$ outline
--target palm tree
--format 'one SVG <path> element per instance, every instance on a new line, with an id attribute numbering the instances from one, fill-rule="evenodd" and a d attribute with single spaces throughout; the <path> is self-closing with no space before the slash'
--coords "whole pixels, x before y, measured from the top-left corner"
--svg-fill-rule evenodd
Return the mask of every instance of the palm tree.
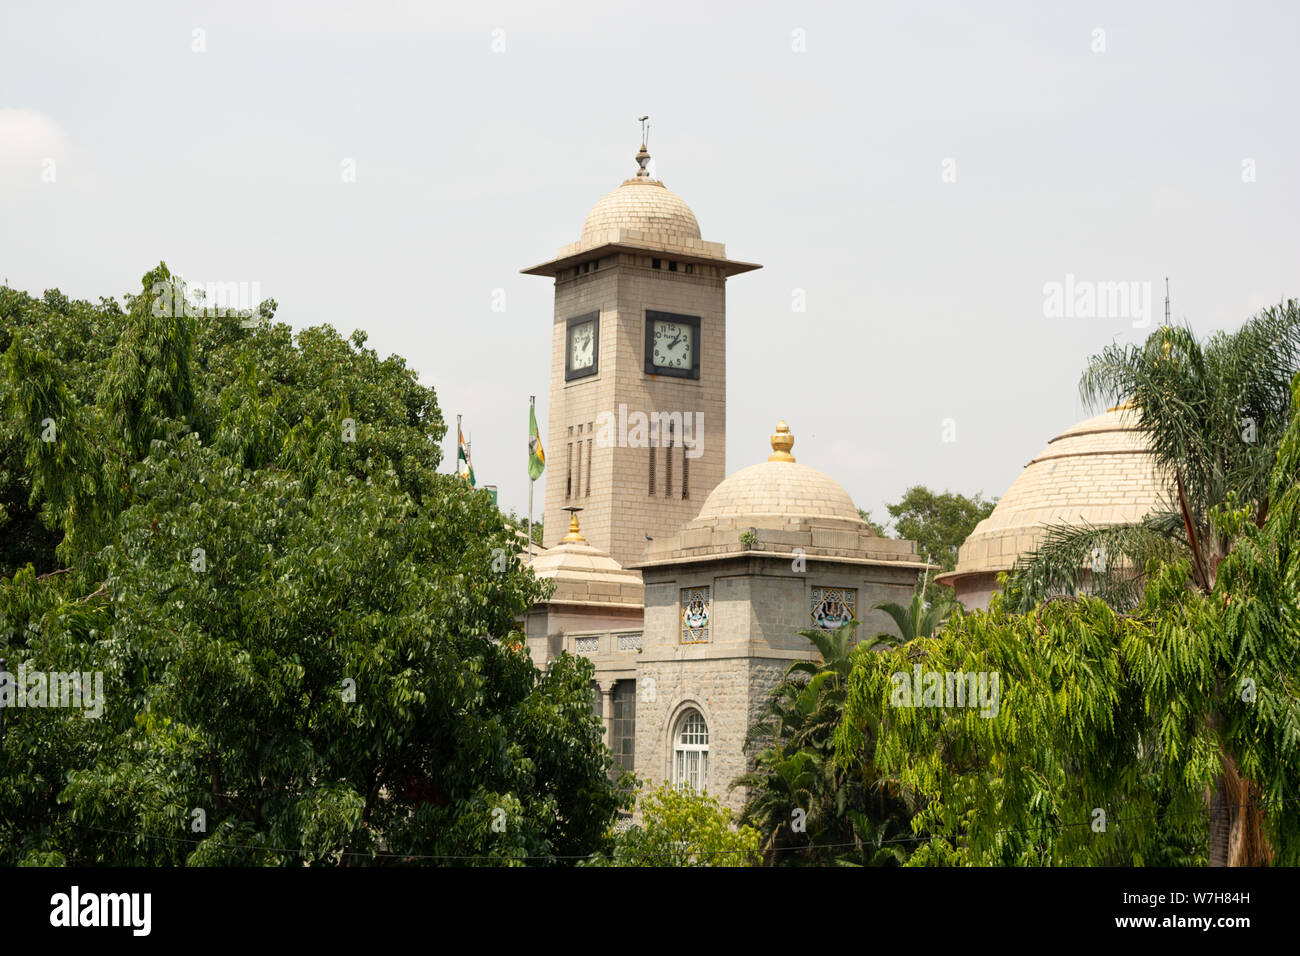
<path id="1" fill-rule="evenodd" d="M 1220 563 L 1233 549 L 1232 521 L 1223 519 L 1229 511 L 1243 512 L 1262 528 L 1270 508 L 1269 479 L 1290 416 L 1292 376 L 1300 369 L 1300 304 L 1290 299 L 1285 304 L 1264 309 L 1233 333 L 1217 333 L 1202 344 L 1187 327 L 1161 327 L 1141 345 L 1111 345 L 1091 359 L 1079 391 L 1087 404 L 1121 402 L 1131 410 L 1170 489 L 1165 504 L 1136 523 L 1108 526 L 1051 526 L 1037 550 L 1019 561 L 1012 571 L 1006 597 L 1013 606 L 1024 612 L 1051 595 L 1076 593 L 1083 587 L 1122 610 L 1135 604 L 1141 592 L 1143 572 L 1155 562 L 1187 561 L 1192 587 L 1204 594 L 1212 592 Z M 1259 831 L 1259 815 L 1243 812 L 1259 789 L 1241 775 L 1233 755 L 1225 751 L 1211 804 L 1210 865 L 1249 865 L 1267 860 L 1269 850 Z M 1087 559 L 1100 552 L 1107 557 L 1101 568 Z M 1214 727 L 1222 720 L 1217 712 L 1206 715 Z"/>
<path id="2" fill-rule="evenodd" d="M 1300 302 L 1293 300 L 1261 311 L 1234 333 L 1217 333 L 1201 344 L 1189 328 L 1165 326 L 1153 333 L 1143 345 L 1111 345 L 1091 359 L 1080 383 L 1080 394 L 1088 405 L 1121 403 L 1135 415 L 1138 430 L 1147 438 L 1158 472 L 1170 483 L 1166 503 L 1136 523 L 1104 526 L 1052 525 L 1035 552 L 1021 558 L 1012 570 L 1008 598 L 1023 612 L 1053 594 L 1073 594 L 1086 584 L 1091 592 L 1123 610 L 1135 604 L 1141 592 L 1141 573 L 1150 561 L 1189 560 L 1194 586 L 1205 594 L 1212 590 L 1219 563 L 1231 548 L 1232 540 L 1213 520 L 1215 513 L 1228 508 L 1250 508 L 1251 518 L 1262 526 L 1269 508 L 1268 481 L 1279 442 L 1290 418 L 1290 379 L 1300 367 Z M 1104 565 L 1089 559 L 1104 553 Z"/>
<path id="3" fill-rule="evenodd" d="M 907 607 L 891 602 L 876 603 L 873 607 L 886 613 L 895 623 L 901 635 L 901 641 L 884 632 L 877 635 L 876 640 L 886 643 L 891 640 L 895 643 L 905 643 L 918 638 L 933 636 L 943 622 L 958 606 L 950 590 L 932 603 L 926 603 L 924 590 L 918 589 Z"/>
<path id="4" fill-rule="evenodd" d="M 881 843 L 886 833 L 907 831 L 908 810 L 888 782 L 873 776 L 868 767 L 845 772 L 834 759 L 834 734 L 842 718 L 855 645 L 852 638 L 860 622 L 852 621 L 832 632 L 816 628 L 798 632 L 817 648 L 822 659 L 793 662 L 770 696 L 765 714 L 748 731 L 744 746 L 747 752 L 757 748 L 751 771 L 737 778 L 730 786 L 750 788 L 740 821 L 757 827 L 763 835 L 761 850 L 769 864 L 779 851 L 789 849 L 806 862 L 865 862 L 877 865 L 901 862 L 901 851 Z M 901 643 L 897 636 L 881 634 L 856 646 L 859 653 Z M 802 849 L 806 847 L 855 847 L 856 854 L 835 850 Z"/>

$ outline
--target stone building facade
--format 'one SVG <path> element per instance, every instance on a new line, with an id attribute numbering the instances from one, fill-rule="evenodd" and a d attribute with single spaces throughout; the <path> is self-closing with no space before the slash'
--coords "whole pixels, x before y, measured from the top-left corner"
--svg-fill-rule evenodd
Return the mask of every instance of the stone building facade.
<path id="1" fill-rule="evenodd" d="M 698 515 L 671 538 L 651 543 L 638 566 L 645 584 L 644 650 L 636 672 L 640 691 L 636 741 L 637 775 L 651 781 L 689 782 L 714 792 L 736 808 L 744 802 L 744 790 L 728 791 L 729 783 L 748 769 L 743 744 L 748 728 L 759 718 L 773 689 L 793 661 L 817 659 L 815 647 L 800 631 L 820 627 L 828 631 L 852 619 L 862 622 L 857 638 L 895 629 L 887 615 L 872 608 L 878 602 L 907 603 L 926 564 L 917 557 L 914 542 L 879 538 L 861 518 L 846 491 L 825 474 L 796 462 L 790 453 L 793 438 L 783 421 L 773 436 L 771 458 L 728 477 L 705 501 Z M 685 739 L 696 713 L 707 730 L 707 750 L 692 758 Z"/>
<path id="2" fill-rule="evenodd" d="M 601 716 L 617 768 L 630 770 L 652 787 L 663 781 L 705 789 L 735 809 L 746 797 L 729 784 L 748 769 L 743 741 L 791 662 L 817 658 L 814 645 L 798 631 L 859 620 L 858 638 L 895 629 L 876 602 L 908 603 L 924 564 L 911 541 L 878 538 L 862 519 L 848 493 L 829 476 L 795 461 L 791 430 L 779 423 L 768 459 L 725 477 L 726 345 L 725 279 L 758 266 L 727 259 L 723 245 L 703 241 L 694 216 L 683 201 L 647 175 L 644 143 L 637 174 L 596 204 L 578 242 L 562 249 L 554 260 L 524 271 L 555 278 L 545 548 L 531 559 L 534 572 L 557 583 L 554 595 L 531 610 L 524 629 L 533 660 L 542 667 L 564 652 L 586 656 L 594 662 L 593 710 Z M 634 411 L 659 420 L 642 442 L 629 441 Z M 702 427 L 687 436 L 684 415 L 699 412 Z"/>
<path id="3" fill-rule="evenodd" d="M 582 528 L 587 540 L 626 567 L 642 554 L 647 536 L 669 535 L 694 516 L 699 504 L 725 476 L 726 408 L 726 323 L 725 284 L 728 277 L 761 267 L 728 259 L 723 244 L 704 241 L 693 213 L 681 199 L 647 173 L 648 157 L 643 144 L 636 175 L 601 199 L 587 217 L 579 241 L 561 248 L 555 258 L 523 272 L 555 278 L 549 420 L 545 447 L 549 456 L 545 503 L 545 547 L 555 545 L 567 529 L 566 507 L 583 508 Z"/>

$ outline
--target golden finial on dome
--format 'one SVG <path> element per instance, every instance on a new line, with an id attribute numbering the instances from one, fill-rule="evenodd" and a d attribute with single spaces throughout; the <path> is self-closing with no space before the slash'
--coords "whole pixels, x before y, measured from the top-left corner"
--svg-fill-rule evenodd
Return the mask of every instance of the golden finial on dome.
<path id="1" fill-rule="evenodd" d="M 783 420 L 778 423 L 775 433 L 771 437 L 771 446 L 774 452 L 767 461 L 774 462 L 795 462 L 795 458 L 789 453 L 794 443 L 794 439 L 786 422 Z"/>
<path id="2" fill-rule="evenodd" d="M 1107 409 L 1108 412 L 1136 410 L 1138 406 L 1134 397 L 1129 397 L 1128 399 Z"/>
<path id="3" fill-rule="evenodd" d="M 568 533 L 562 540 L 562 543 L 580 543 L 584 544 L 587 542 L 581 533 L 577 513 L 582 510 L 582 507 L 570 507 L 562 509 L 571 512 L 571 520 Z"/>

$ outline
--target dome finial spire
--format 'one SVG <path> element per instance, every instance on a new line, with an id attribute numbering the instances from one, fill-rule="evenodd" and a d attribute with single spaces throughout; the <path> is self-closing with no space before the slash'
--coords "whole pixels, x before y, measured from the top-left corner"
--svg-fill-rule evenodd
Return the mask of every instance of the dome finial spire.
<path id="1" fill-rule="evenodd" d="M 640 149 L 635 158 L 638 164 L 639 168 L 636 174 L 636 178 L 649 178 L 650 175 L 646 167 L 651 157 L 647 150 L 648 134 L 648 115 L 644 115 L 638 118 L 641 124 L 642 134 L 642 140 Z"/>
<path id="2" fill-rule="evenodd" d="M 772 462 L 796 462 L 790 451 L 794 443 L 794 439 L 786 422 L 783 420 L 778 423 L 775 433 L 771 437 L 771 445 L 773 452 L 767 461 Z"/>
<path id="3" fill-rule="evenodd" d="M 580 507 L 575 507 L 571 506 L 563 509 L 571 513 L 571 519 L 568 534 L 562 539 L 562 543 L 574 543 L 587 544 L 586 539 L 581 533 L 577 513 L 584 509 Z"/>

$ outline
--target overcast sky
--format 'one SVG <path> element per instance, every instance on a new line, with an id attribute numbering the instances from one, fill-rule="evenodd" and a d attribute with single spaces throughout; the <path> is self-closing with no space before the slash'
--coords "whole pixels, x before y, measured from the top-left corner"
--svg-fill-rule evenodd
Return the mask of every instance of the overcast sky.
<path id="1" fill-rule="evenodd" d="M 706 240 L 725 242 L 730 256 L 765 266 L 728 282 L 728 473 L 765 458 L 775 421 L 790 422 L 798 460 L 828 472 L 877 517 L 912 483 L 999 496 L 1047 440 L 1087 414 L 1076 388 L 1087 357 L 1110 342 L 1143 339 L 1163 318 L 1163 277 L 1170 276 L 1174 315 L 1202 333 L 1234 328 L 1259 308 L 1300 294 L 1300 5 L 1289 3 L 982 3 L 978 4 L 642 3 L 22 3 L 6 0 L 0 11 L 0 278 L 35 295 L 50 287 L 90 300 L 138 289 L 139 277 L 161 259 L 191 281 L 255 281 L 294 328 L 328 322 L 345 334 L 362 327 L 379 353 L 400 352 L 432 387 L 450 425 L 443 466 L 454 464 L 454 415 L 464 413 L 480 483 L 498 484 L 504 508 L 526 509 L 527 396 L 547 423 L 553 282 L 519 273 L 577 239 L 590 206 L 635 170 L 639 115 L 649 113 L 655 173 L 693 208 Z M 1137 282 L 1152 298 L 1120 315 L 1090 314 L 1079 289 L 1100 282 Z M 1074 281 L 1064 316 L 1052 312 L 1045 286 Z"/>

